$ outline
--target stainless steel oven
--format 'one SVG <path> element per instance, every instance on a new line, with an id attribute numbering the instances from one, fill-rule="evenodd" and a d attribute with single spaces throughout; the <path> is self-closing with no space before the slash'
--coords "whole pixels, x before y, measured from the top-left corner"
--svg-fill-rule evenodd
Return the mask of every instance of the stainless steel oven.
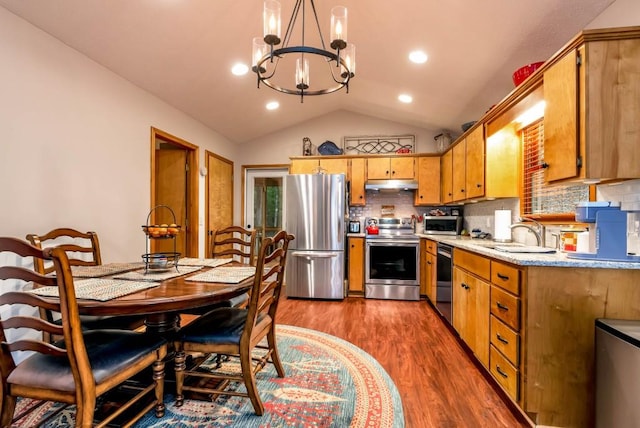
<path id="1" fill-rule="evenodd" d="M 436 274 L 437 284 L 435 304 L 436 308 L 445 319 L 451 324 L 453 320 L 452 307 L 453 267 L 453 247 L 443 243 L 437 243 L 437 259 Z"/>
<path id="2" fill-rule="evenodd" d="M 365 298 L 378 299 L 419 300 L 420 271 L 419 262 L 419 237 L 413 233 L 413 228 L 410 219 L 390 218 L 374 219 L 378 227 L 378 234 L 367 234 L 365 241 Z M 372 219 L 367 219 L 367 224 L 370 224 Z"/>

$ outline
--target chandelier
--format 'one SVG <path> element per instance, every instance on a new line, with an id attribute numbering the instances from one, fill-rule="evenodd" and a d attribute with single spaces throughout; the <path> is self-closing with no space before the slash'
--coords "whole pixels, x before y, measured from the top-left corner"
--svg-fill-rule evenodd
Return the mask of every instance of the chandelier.
<path id="1" fill-rule="evenodd" d="M 302 103 L 305 95 L 320 95 L 332 93 L 344 88 L 348 91 L 349 80 L 355 76 L 355 46 L 347 41 L 347 9 L 342 6 L 336 6 L 331 9 L 330 46 L 333 51 L 327 50 L 318 19 L 314 0 L 297 0 L 283 39 L 281 35 L 280 3 L 276 0 L 265 0 L 264 5 L 263 18 L 264 38 L 253 38 L 252 61 L 252 70 L 257 74 L 257 85 L 259 89 L 261 83 L 275 90 L 286 94 L 299 95 Z M 310 6 L 313 20 L 317 29 L 317 34 L 304 34 L 308 7 Z M 310 59 L 314 69 L 324 67 L 323 62 L 328 66 L 327 75 L 314 75 L 314 81 L 321 81 L 314 86 L 310 81 Z M 292 38 L 298 23 L 300 28 L 300 38 L 292 43 Z M 317 43 L 316 47 L 304 44 L 315 37 L 313 41 Z M 277 74 L 279 66 L 283 72 Z M 295 58 L 295 69 L 292 63 Z M 276 47 L 282 42 L 281 47 Z M 298 20 L 301 13 L 300 23 Z"/>

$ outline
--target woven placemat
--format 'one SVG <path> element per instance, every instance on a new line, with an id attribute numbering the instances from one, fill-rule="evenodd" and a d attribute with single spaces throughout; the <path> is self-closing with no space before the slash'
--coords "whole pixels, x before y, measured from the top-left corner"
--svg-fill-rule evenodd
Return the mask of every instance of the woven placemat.
<path id="1" fill-rule="evenodd" d="M 107 276 L 140 268 L 144 266 L 142 262 L 128 262 L 126 263 L 112 263 L 94 266 L 71 266 L 72 276 L 76 278 L 94 278 Z M 55 271 L 47 276 L 56 276 Z"/>
<path id="2" fill-rule="evenodd" d="M 110 279 L 88 279 L 74 282 L 76 298 L 103 301 L 109 300 L 146 289 L 158 286 L 158 282 L 138 282 Z M 47 286 L 28 291 L 31 293 L 43 296 L 58 297 L 59 293 L 58 287 L 54 286 Z"/>
<path id="3" fill-rule="evenodd" d="M 166 270 L 149 270 L 145 273 L 145 269 L 119 274 L 113 277 L 116 279 L 120 279 L 136 281 L 161 281 L 185 275 L 196 271 L 202 269 L 202 266 L 178 266 L 178 268 L 172 267 Z"/>
<path id="4" fill-rule="evenodd" d="M 246 267 L 239 266 L 235 267 L 220 267 L 194 275 L 186 279 L 186 281 L 212 282 L 219 283 L 239 283 L 255 274 L 256 268 L 254 267 Z"/>
<path id="5" fill-rule="evenodd" d="M 178 264 L 180 266 L 194 266 L 213 267 L 217 267 L 231 262 L 234 260 L 231 258 L 190 258 L 180 258 Z"/>

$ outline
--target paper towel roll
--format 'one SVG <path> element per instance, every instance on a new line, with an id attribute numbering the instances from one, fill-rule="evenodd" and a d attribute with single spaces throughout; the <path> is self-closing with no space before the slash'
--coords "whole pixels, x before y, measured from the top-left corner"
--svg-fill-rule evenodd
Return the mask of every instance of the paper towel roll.
<path id="1" fill-rule="evenodd" d="M 510 228 L 512 219 L 511 216 L 511 210 L 495 210 L 495 223 L 494 240 L 499 241 L 511 241 L 511 230 Z"/>

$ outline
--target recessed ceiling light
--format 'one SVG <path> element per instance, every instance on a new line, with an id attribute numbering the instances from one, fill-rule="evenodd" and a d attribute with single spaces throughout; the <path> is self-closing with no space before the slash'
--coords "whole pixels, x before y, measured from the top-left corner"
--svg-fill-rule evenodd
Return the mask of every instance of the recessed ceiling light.
<path id="1" fill-rule="evenodd" d="M 423 51 L 417 50 L 416 51 L 412 51 L 409 55 L 409 60 L 417 64 L 422 64 L 426 62 L 428 58 L 427 54 Z"/>
<path id="2" fill-rule="evenodd" d="M 412 101 L 412 96 L 411 96 L 407 94 L 402 94 L 398 96 L 398 100 L 401 102 L 406 103 L 411 103 Z"/>
<path id="3" fill-rule="evenodd" d="M 246 64 L 240 63 L 236 63 L 232 68 L 232 73 L 237 76 L 241 76 L 247 74 L 249 69 L 249 68 Z"/>
<path id="4" fill-rule="evenodd" d="M 267 111 L 268 110 L 274 110 L 278 108 L 279 108 L 279 102 L 275 101 L 273 101 L 266 104 Z"/>

